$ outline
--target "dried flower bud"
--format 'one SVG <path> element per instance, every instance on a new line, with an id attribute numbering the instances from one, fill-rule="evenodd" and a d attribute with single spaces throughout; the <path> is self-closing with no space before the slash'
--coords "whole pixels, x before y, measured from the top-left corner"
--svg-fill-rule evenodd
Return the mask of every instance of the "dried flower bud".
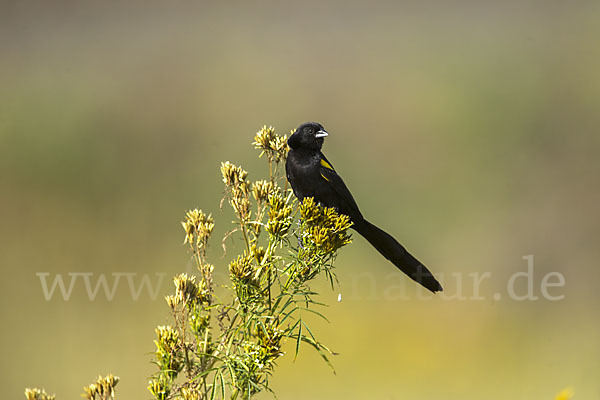
<path id="1" fill-rule="evenodd" d="M 256 134 L 254 140 L 253 145 L 254 143 L 256 149 L 260 149 L 264 152 L 270 150 L 272 147 L 272 143 L 275 139 L 276 136 L 274 127 L 264 125 Z"/>
<path id="2" fill-rule="evenodd" d="M 256 149 L 262 150 L 259 156 L 260 157 L 264 154 L 266 154 L 269 160 L 277 162 L 284 160 L 287 154 L 287 137 L 277 135 L 274 128 L 270 126 L 268 128 L 265 124 L 256 134 L 253 143 Z"/>
<path id="3" fill-rule="evenodd" d="M 316 250 L 328 253 L 334 252 L 345 245 L 351 242 L 351 237 L 347 231 L 352 225 L 352 223 L 347 215 L 337 213 L 336 209 L 323 207 L 316 203 L 313 198 L 309 198 L 304 199 L 300 206 L 301 220 L 306 229 L 307 236 L 305 238 L 308 245 L 314 246 Z"/>
<path id="4" fill-rule="evenodd" d="M 170 326 L 158 326 L 156 329 L 157 338 L 154 342 L 156 346 L 155 356 L 157 364 L 161 370 L 165 371 L 171 379 L 175 379 L 183 367 L 183 358 L 181 350 L 183 345 L 178 332 Z"/>
<path id="5" fill-rule="evenodd" d="M 269 212 L 269 220 L 266 229 L 271 235 L 282 237 L 286 235 L 291 225 L 291 221 L 292 207 L 286 204 L 282 196 L 278 194 L 269 196 L 269 203 L 270 207 Z"/>
<path id="6" fill-rule="evenodd" d="M 252 193 L 255 199 L 260 203 L 267 202 L 269 195 L 274 194 L 275 190 L 275 185 L 269 181 L 262 180 L 252 183 Z"/>
<path id="7" fill-rule="evenodd" d="M 239 215 L 242 220 L 246 220 L 250 218 L 250 213 L 251 205 L 250 200 L 248 196 L 248 192 L 249 182 L 245 182 L 233 188 L 232 189 L 232 196 L 229 201 L 233 208 L 235 212 Z"/>
<path id="8" fill-rule="evenodd" d="M 244 254 L 239 256 L 234 260 L 230 261 L 229 270 L 232 278 L 242 281 L 248 281 L 251 277 L 254 271 L 254 268 L 252 264 L 252 256 L 244 252 Z"/>
<path id="9" fill-rule="evenodd" d="M 148 389 L 153 396 L 157 399 L 162 400 L 166 400 L 170 393 L 170 386 L 166 376 L 162 374 L 157 377 L 149 381 Z"/>
<path id="10" fill-rule="evenodd" d="M 157 347 L 157 352 L 161 351 L 165 353 L 171 353 L 177 350 L 180 344 L 179 333 L 170 326 L 158 326 L 156 329 L 157 339 L 155 343 Z"/>
<path id="11" fill-rule="evenodd" d="M 233 165 L 228 161 L 221 164 L 221 172 L 223 177 L 223 181 L 227 186 L 232 188 L 238 185 L 246 180 L 248 173 L 240 167 Z"/>
<path id="12" fill-rule="evenodd" d="M 283 331 L 277 327 L 274 323 L 269 323 L 256 329 L 257 331 L 258 344 L 260 348 L 260 353 L 261 359 L 263 359 L 265 364 L 269 364 L 276 358 L 284 354 L 281 348 L 283 336 Z"/>
<path id="13" fill-rule="evenodd" d="M 29 400 L 55 400 L 55 395 L 48 395 L 43 389 L 31 388 L 26 388 L 25 391 L 25 397 Z"/>
<path id="14" fill-rule="evenodd" d="M 186 233 L 186 237 L 183 243 L 187 243 L 201 245 L 205 245 L 214 228 L 214 221 L 211 215 L 207 215 L 199 209 L 196 209 L 190 210 L 186 213 L 185 221 L 181 223 Z"/>
<path id="15" fill-rule="evenodd" d="M 176 290 L 176 297 L 178 296 L 182 298 L 185 303 L 192 301 L 196 299 L 198 294 L 198 288 L 196 284 L 196 276 L 189 276 L 186 274 L 180 274 L 174 278 L 174 283 Z"/>
<path id="16" fill-rule="evenodd" d="M 173 295 L 168 295 L 164 297 L 168 305 L 171 309 L 173 311 L 175 311 L 181 302 L 182 300 L 179 296 Z"/>
<path id="17" fill-rule="evenodd" d="M 194 386 L 195 387 L 188 387 L 182 388 L 181 392 L 182 400 L 199 400 L 203 399 L 202 393 L 198 387 Z"/>
<path id="18" fill-rule="evenodd" d="M 257 263 L 258 264 L 262 263 L 265 255 L 266 254 L 266 250 L 262 247 L 255 244 L 254 243 L 251 247 L 250 252 Z"/>
<path id="19" fill-rule="evenodd" d="M 115 395 L 115 387 L 121 378 L 110 374 L 105 377 L 99 376 L 95 382 L 83 388 L 84 390 L 83 397 L 89 400 L 94 400 L 97 395 L 99 400 L 103 400 L 114 399 Z"/>

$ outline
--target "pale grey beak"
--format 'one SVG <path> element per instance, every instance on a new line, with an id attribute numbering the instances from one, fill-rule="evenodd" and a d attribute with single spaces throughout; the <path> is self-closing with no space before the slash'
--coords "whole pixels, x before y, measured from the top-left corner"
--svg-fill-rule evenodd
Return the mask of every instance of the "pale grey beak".
<path id="1" fill-rule="evenodd" d="M 319 138 L 328 136 L 328 133 L 324 130 L 319 130 L 315 135 L 316 138 Z"/>

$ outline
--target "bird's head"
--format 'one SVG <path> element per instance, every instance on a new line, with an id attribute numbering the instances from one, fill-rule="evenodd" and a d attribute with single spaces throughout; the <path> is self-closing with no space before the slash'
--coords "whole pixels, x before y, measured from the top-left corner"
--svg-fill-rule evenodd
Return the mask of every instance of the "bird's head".
<path id="1" fill-rule="evenodd" d="M 290 137 L 288 140 L 288 144 L 291 149 L 295 149 L 302 148 L 314 150 L 320 150 L 323 144 L 324 139 L 328 134 L 320 123 L 313 122 L 308 122 L 300 125 Z"/>

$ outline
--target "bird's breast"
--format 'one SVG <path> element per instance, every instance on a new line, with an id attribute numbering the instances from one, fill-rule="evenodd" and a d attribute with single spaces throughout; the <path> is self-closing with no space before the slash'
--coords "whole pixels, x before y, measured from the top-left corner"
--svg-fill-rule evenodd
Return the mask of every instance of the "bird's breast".
<path id="1" fill-rule="evenodd" d="M 320 175 L 320 165 L 318 157 L 304 155 L 291 152 L 289 152 L 286 167 L 288 178 L 293 189 L 299 198 L 310 197 L 316 197 L 320 179 L 322 179 Z"/>

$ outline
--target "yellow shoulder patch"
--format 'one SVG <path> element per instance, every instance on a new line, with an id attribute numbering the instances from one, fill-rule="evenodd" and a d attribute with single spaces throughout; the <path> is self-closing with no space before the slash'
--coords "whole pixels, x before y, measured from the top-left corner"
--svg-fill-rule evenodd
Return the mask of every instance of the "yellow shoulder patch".
<path id="1" fill-rule="evenodd" d="M 329 179 L 322 174 L 321 173 L 321 177 L 327 181 L 329 182 Z"/>
<path id="2" fill-rule="evenodd" d="M 326 161 L 327 160 L 321 159 L 320 162 L 321 166 L 322 166 L 328 169 L 333 170 L 335 169 Z"/>

